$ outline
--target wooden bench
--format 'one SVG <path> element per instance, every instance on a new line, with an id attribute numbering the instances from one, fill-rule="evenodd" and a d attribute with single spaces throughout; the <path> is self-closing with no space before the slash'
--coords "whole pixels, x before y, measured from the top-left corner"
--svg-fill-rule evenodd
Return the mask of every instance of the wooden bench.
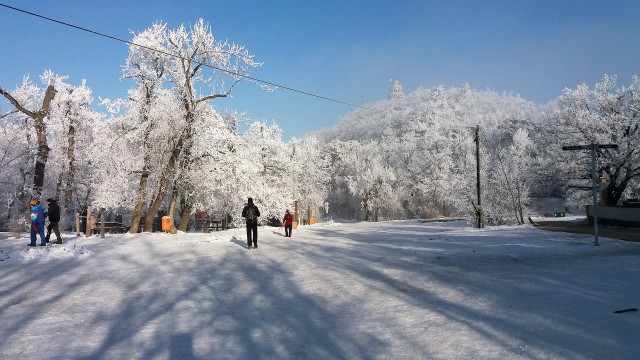
<path id="1" fill-rule="evenodd" d="M 106 222 L 105 220 L 104 225 L 104 231 L 108 233 L 114 234 L 115 233 L 123 233 L 124 231 L 124 227 L 122 223 L 116 222 Z M 98 223 L 97 225 L 101 232 L 102 225 L 103 227 L 102 223 Z"/>
<path id="2" fill-rule="evenodd" d="M 207 230 L 204 232 L 210 232 L 208 231 L 214 230 L 218 231 L 223 229 L 223 219 L 219 218 L 220 219 L 212 218 L 207 220 L 206 220 L 203 227 Z"/>
<path id="3" fill-rule="evenodd" d="M 221 216 L 213 216 L 215 215 L 208 216 L 200 216 L 195 218 L 195 225 L 196 231 L 201 228 L 204 233 L 207 233 L 212 230 L 218 231 L 221 230 L 225 230 L 226 224 L 224 220 Z"/>
<path id="4" fill-rule="evenodd" d="M 634 199 L 627 199 L 623 201 L 622 202 L 623 206 L 626 207 L 640 207 L 640 199 L 636 198 Z"/>

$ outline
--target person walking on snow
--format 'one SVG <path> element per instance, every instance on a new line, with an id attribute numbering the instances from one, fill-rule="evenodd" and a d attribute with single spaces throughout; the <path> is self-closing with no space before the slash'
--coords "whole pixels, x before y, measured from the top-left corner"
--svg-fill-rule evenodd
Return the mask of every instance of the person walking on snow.
<path id="1" fill-rule="evenodd" d="M 47 226 L 47 233 L 45 239 L 47 243 L 50 241 L 51 231 L 53 230 L 57 238 L 57 244 L 62 244 L 62 239 L 59 230 L 58 224 L 60 220 L 60 208 L 57 203 L 54 199 L 47 199 L 49 223 Z"/>
<path id="2" fill-rule="evenodd" d="M 287 208 L 283 221 L 285 225 L 285 237 L 291 237 L 292 231 L 293 216 L 291 215 L 289 210 Z"/>
<path id="3" fill-rule="evenodd" d="M 248 249 L 252 249 L 252 242 L 253 244 L 253 248 L 257 248 L 258 244 L 257 242 L 258 238 L 257 227 L 258 223 L 257 219 L 260 215 L 258 208 L 254 205 L 253 200 L 250 196 L 247 204 L 243 209 L 242 216 L 246 218 L 247 241 L 247 245 Z"/>
<path id="4" fill-rule="evenodd" d="M 27 246 L 36 246 L 36 238 L 38 233 L 40 236 L 41 242 L 40 246 L 46 246 L 46 241 L 44 232 L 45 224 L 45 218 L 48 212 L 42 208 L 36 201 L 31 201 L 30 204 L 32 206 L 31 211 L 31 230 L 30 234 L 31 242 Z"/>

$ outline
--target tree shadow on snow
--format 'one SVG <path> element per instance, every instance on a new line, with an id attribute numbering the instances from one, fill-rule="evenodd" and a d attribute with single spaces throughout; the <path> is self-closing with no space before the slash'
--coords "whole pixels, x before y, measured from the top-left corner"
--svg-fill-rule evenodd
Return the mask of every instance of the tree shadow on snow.
<path id="1" fill-rule="evenodd" d="M 177 243 L 171 246 L 157 246 L 145 241 L 143 255 L 133 253 L 129 250 L 95 253 L 86 265 L 79 259 L 77 267 L 65 266 L 69 273 L 55 273 L 55 263 L 45 269 L 53 274 L 41 283 L 52 282 L 42 290 L 32 286 L 18 291 L 36 300 L 31 305 L 55 310 L 56 321 L 39 322 L 37 318 L 46 312 L 11 310 L 16 319 L 7 330 L 4 321 L 5 334 L 32 334 L 65 333 L 65 340 L 58 345 L 33 343 L 31 336 L 24 337 L 23 343 L 13 343 L 10 348 L 0 344 L 0 355 L 17 348 L 26 349 L 21 353 L 26 359 L 46 352 L 48 357 L 58 359 L 135 358 L 207 359 L 214 358 L 237 359 L 302 359 L 307 358 L 330 359 L 374 358 L 385 348 L 386 343 L 356 329 L 339 314 L 348 312 L 348 306 L 337 311 L 324 300 L 300 287 L 294 273 L 286 265 L 267 256 L 257 256 L 235 248 L 212 244 Z M 38 266 L 33 272 L 33 279 L 45 268 Z M 232 237 L 231 242 L 244 247 L 242 240 Z M 135 237 L 124 241 L 144 241 Z M 10 340 L 21 339 L 16 335 Z"/>
<path id="2" fill-rule="evenodd" d="M 534 251 L 544 246 L 534 241 L 522 242 L 522 238 L 531 239 L 531 233 L 507 231 L 492 233 L 491 241 L 486 244 L 481 240 L 488 235 L 482 231 L 455 235 L 456 229 L 446 226 L 418 225 L 409 221 L 383 226 L 373 224 L 370 231 L 360 232 L 347 229 L 318 228 L 309 230 L 323 243 L 307 243 L 297 254 L 324 266 L 355 274 L 369 290 L 371 298 L 395 297 L 415 306 L 414 317 L 444 317 L 449 324 L 444 329 L 458 328 L 456 332 L 463 331 L 478 337 L 507 354 L 532 358 L 554 357 L 558 358 L 607 357 L 607 352 L 616 349 L 615 358 L 624 358 L 634 352 L 635 343 L 628 329 L 640 329 L 639 324 L 614 326 L 604 330 L 602 325 L 610 324 L 611 309 L 601 309 L 609 302 L 611 294 L 623 294 L 631 285 L 623 267 L 614 271 L 622 273 L 619 279 L 593 278 L 597 266 L 615 266 L 615 261 L 604 265 L 597 259 L 602 256 L 623 256 L 640 253 L 640 248 L 589 249 L 585 252 L 568 253 L 560 247 L 555 253 Z M 603 310 L 586 317 L 569 304 L 589 301 L 595 309 Z M 462 357 L 478 357 L 472 340 L 460 339 L 458 352 L 469 345 L 469 353 Z M 426 352 L 431 345 L 422 336 L 410 340 L 416 348 L 424 347 Z M 425 322 L 424 327 L 435 333 L 439 331 L 436 324 Z M 330 246 L 334 241 L 346 241 L 354 246 Z M 482 253 L 484 247 L 500 247 L 502 251 Z M 510 254 L 509 249 L 522 246 L 529 247 L 530 253 L 519 249 Z M 607 351 L 598 345 L 598 340 L 607 343 Z M 573 239 L 570 243 L 582 244 L 584 239 Z M 380 226 L 382 230 L 372 235 L 373 229 Z M 594 289 L 611 289 L 590 292 Z M 612 270 L 602 270 L 603 275 Z"/>

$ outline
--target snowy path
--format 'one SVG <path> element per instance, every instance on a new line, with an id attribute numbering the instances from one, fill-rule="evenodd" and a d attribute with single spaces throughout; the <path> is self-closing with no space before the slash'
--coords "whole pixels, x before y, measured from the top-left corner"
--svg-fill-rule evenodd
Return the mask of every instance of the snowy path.
<path id="1" fill-rule="evenodd" d="M 634 359 L 640 351 L 640 312 L 613 314 L 614 310 L 640 306 L 640 244 L 604 238 L 598 248 L 587 235 L 545 232 L 528 226 L 477 230 L 466 227 L 464 222 L 432 223 L 398 222 L 318 225 L 298 228 L 291 239 L 282 236 L 283 229 L 260 228 L 260 248 L 247 251 L 243 229 L 206 234 L 167 234 L 112 235 L 105 239 L 67 237 L 64 245 L 27 249 L 27 238 L 16 240 L 3 232 L 0 240 L 0 359 L 396 359 Z"/>

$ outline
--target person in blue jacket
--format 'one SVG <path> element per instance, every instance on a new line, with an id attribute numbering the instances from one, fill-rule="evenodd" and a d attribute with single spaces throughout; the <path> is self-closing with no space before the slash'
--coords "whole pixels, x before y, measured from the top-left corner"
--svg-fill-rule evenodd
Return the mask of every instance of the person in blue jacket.
<path id="1" fill-rule="evenodd" d="M 45 218 L 48 212 L 42 208 L 36 201 L 31 201 L 30 204 L 32 206 L 31 211 L 31 243 L 27 246 L 36 246 L 36 234 L 39 233 L 40 235 L 41 242 L 40 246 L 46 246 L 46 242 L 44 230 L 45 228 Z"/>

